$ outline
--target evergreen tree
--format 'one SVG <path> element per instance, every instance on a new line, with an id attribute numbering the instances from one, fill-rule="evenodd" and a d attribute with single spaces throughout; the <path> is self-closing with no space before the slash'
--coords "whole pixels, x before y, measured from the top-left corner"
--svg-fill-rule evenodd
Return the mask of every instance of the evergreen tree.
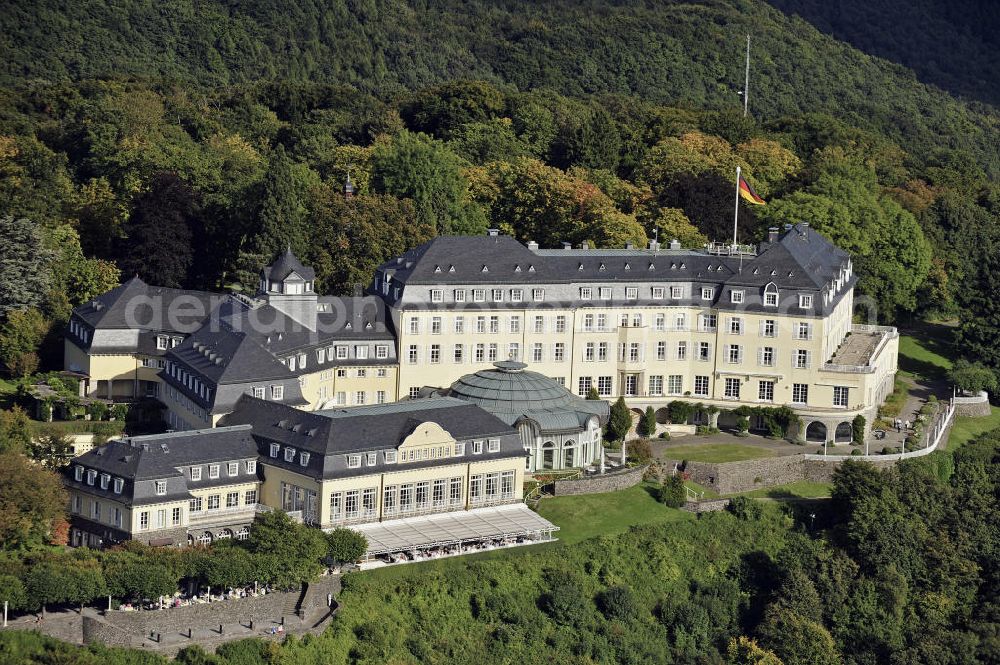
<path id="1" fill-rule="evenodd" d="M 259 189 L 257 208 L 240 247 L 238 256 L 236 277 L 246 291 L 255 288 L 260 269 L 269 263 L 289 245 L 298 256 L 305 256 L 309 243 L 308 207 L 310 200 L 310 192 L 318 183 L 315 173 L 303 165 L 294 163 L 279 143 L 272 156 L 266 176 Z"/>
<path id="2" fill-rule="evenodd" d="M 0 244 L 0 316 L 11 310 L 35 306 L 41 303 L 51 283 L 49 267 L 52 258 L 51 253 L 44 247 L 42 231 L 28 218 L 15 218 L 11 216 L 2 216 L 0 220 L 0 236 L 3 240 Z"/>
<path id="3" fill-rule="evenodd" d="M 642 437 L 648 438 L 654 434 L 656 430 L 656 423 L 655 412 L 651 406 L 647 406 L 646 410 L 640 419 L 637 426 L 637 434 Z"/>
<path id="4" fill-rule="evenodd" d="M 137 275 L 151 285 L 180 288 L 187 280 L 187 274 L 193 262 L 192 235 L 191 226 L 196 223 L 201 208 L 200 195 L 173 172 L 160 172 L 152 178 L 148 190 L 137 198 L 132 215 L 124 230 L 128 238 L 120 243 L 119 262 L 126 277 Z"/>
<path id="5" fill-rule="evenodd" d="M 610 419 L 605 431 L 605 438 L 609 441 L 615 442 L 624 440 L 632 426 L 632 415 L 625 402 L 623 397 L 619 397 L 613 404 L 610 411 Z"/>
<path id="6" fill-rule="evenodd" d="M 598 391 L 597 386 L 591 385 L 587 392 L 586 399 L 593 401 L 600 400 L 601 398 Z"/>

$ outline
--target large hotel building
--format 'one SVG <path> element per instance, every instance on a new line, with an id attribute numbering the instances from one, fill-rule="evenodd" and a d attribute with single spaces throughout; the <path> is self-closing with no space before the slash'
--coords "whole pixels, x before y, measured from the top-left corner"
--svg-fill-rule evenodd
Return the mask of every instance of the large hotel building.
<path id="1" fill-rule="evenodd" d="M 804 420 L 797 437 L 817 441 L 850 441 L 850 422 L 860 413 L 871 423 L 878 405 L 893 388 L 899 342 L 894 328 L 853 324 L 855 277 L 850 257 L 805 224 L 771 231 L 767 240 L 754 247 L 711 246 L 699 251 L 677 246 L 615 249 L 574 248 L 544 249 L 493 232 L 480 237 L 439 237 L 379 266 L 365 298 L 334 298 L 315 294 L 313 271 L 288 252 L 262 271 L 258 292 L 253 298 L 154 289 L 134 280 L 74 311 L 66 339 L 66 368 L 83 376 L 88 394 L 101 397 L 154 396 L 165 404 L 167 422 L 176 430 L 211 427 L 233 409 L 241 394 L 311 410 L 394 401 L 422 395 L 426 389 L 446 389 L 461 378 L 502 361 L 519 361 L 582 396 L 593 387 L 606 400 L 623 396 L 635 410 L 653 406 L 663 421 L 669 401 L 685 400 L 703 407 L 695 418 L 714 423 L 716 408 L 790 405 Z M 202 315 L 185 328 L 172 322 L 171 299 L 183 298 Z M 129 322 L 129 298 L 157 296 L 148 316 Z"/>

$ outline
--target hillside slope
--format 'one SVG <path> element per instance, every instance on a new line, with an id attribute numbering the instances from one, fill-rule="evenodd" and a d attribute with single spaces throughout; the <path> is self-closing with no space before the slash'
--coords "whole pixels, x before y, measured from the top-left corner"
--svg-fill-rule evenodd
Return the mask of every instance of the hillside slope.
<path id="1" fill-rule="evenodd" d="M 751 106 L 757 118 L 770 121 L 783 114 L 822 110 L 893 139 L 915 154 L 926 155 L 941 147 L 968 150 L 993 173 L 1000 173 L 1000 147 L 993 138 L 1000 124 L 994 107 L 964 105 L 941 91 L 920 84 L 910 70 L 866 55 L 821 33 L 803 20 L 787 16 L 759 0 L 712 0 L 645 3 L 625 0 L 610 7 L 601 2 L 542 1 L 537 3 L 446 0 L 407 3 L 399 0 L 286 0 L 279 4 L 260 0 L 144 0 L 61 2 L 57 0 L 17 0 L 7 3 L 0 21 L 0 47 L 6 55 L 0 69 L 0 82 L 10 85 L 37 78 L 47 81 L 115 76 L 171 78 L 214 87 L 272 78 L 348 83 L 384 96 L 455 78 L 479 78 L 527 89 L 547 86 L 571 95 L 618 93 L 669 103 L 715 108 L 738 105 L 737 90 L 741 87 L 743 34 L 754 34 Z"/>
<path id="2" fill-rule="evenodd" d="M 830 2 L 826 0 L 767 0 L 770 4 L 789 14 L 798 14 L 822 31 L 846 42 L 867 53 L 891 60 L 912 69 L 922 81 L 939 86 L 957 95 L 996 104 L 1000 103 L 1000 4 L 992 0 L 891 0 Z"/>

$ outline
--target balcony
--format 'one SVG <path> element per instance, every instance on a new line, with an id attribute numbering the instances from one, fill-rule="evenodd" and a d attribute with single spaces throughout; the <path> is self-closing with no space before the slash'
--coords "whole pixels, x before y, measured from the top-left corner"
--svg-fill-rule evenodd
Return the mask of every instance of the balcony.
<path id="1" fill-rule="evenodd" d="M 898 333 L 895 327 L 867 325 L 854 325 L 850 335 L 846 337 L 829 361 L 823 365 L 822 369 L 826 371 L 855 374 L 869 374 L 875 372 L 876 360 L 889 341 L 897 337 Z"/>
<path id="2" fill-rule="evenodd" d="M 226 523 L 246 519 L 252 519 L 256 514 L 270 512 L 272 508 L 263 504 L 257 504 L 228 507 L 221 507 L 217 509 L 206 509 L 198 511 L 188 511 L 188 526 L 207 526 Z"/>

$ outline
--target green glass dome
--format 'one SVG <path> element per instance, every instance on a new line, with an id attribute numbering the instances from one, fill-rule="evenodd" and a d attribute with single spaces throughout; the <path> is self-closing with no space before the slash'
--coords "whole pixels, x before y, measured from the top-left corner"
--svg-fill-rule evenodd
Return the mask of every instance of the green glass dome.
<path id="1" fill-rule="evenodd" d="M 463 377 L 453 383 L 448 392 L 450 396 L 473 403 L 512 425 L 523 416 L 539 422 L 543 429 L 560 429 L 582 427 L 589 418 L 596 415 L 603 421 L 607 418 L 608 406 L 604 401 L 589 402 L 574 395 L 553 379 L 537 372 L 527 371 L 524 363 L 512 361 L 496 362 L 493 368 L 485 369 Z"/>

